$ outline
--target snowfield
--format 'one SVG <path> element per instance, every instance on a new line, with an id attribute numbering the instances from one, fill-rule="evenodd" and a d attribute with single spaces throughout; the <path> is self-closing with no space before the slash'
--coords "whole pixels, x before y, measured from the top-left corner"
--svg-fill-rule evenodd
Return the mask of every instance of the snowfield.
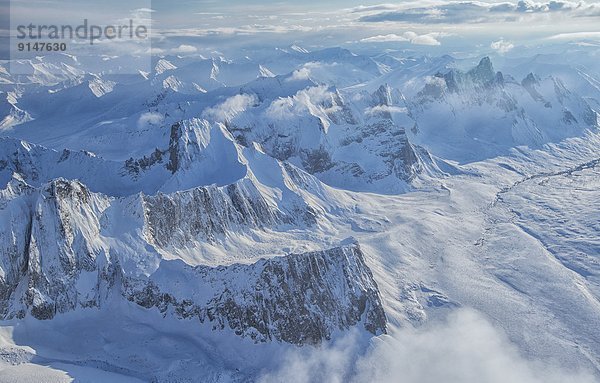
<path id="1" fill-rule="evenodd" d="M 101 72 L 88 73 L 70 57 L 30 61 L 31 75 L 15 78 L 0 70 L 0 319 L 0 382 L 194 382 L 316 382 L 320 381 L 379 382 L 600 382 L 600 97 L 598 68 L 555 66 L 553 58 L 507 62 L 497 69 L 488 56 L 469 63 L 449 57 L 405 57 L 392 52 L 367 57 L 339 48 L 312 51 L 296 46 L 243 58 L 166 56 L 156 59 L 153 74 L 121 77 Z M 54 74 L 62 59 L 70 63 L 60 75 Z"/>

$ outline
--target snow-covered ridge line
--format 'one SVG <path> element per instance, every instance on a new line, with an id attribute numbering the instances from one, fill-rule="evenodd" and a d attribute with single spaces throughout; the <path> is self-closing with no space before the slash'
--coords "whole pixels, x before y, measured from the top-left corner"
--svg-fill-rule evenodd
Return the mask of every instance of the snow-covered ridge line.
<path id="1" fill-rule="evenodd" d="M 386 322 L 377 286 L 357 244 L 335 249 L 258 261 L 250 265 L 234 265 L 226 267 L 190 266 L 179 260 L 171 261 L 162 259 L 151 246 L 130 234 L 141 235 L 140 207 L 131 206 L 123 211 L 128 202 L 122 201 L 120 206 L 111 206 L 114 200 L 89 192 L 80 182 L 56 179 L 41 190 L 26 189 L 22 197 L 11 200 L 3 210 L 8 219 L 0 227 L 0 236 L 5 247 L 0 260 L 0 308 L 3 319 L 34 317 L 43 321 L 74 310 L 101 308 L 113 300 L 126 298 L 148 309 L 155 307 L 163 314 L 183 318 L 197 317 L 202 323 L 212 323 L 213 330 L 230 329 L 240 336 L 249 337 L 258 342 L 275 340 L 296 344 L 317 343 L 330 338 L 335 331 L 343 331 L 361 322 L 366 330 L 374 334 L 385 333 Z M 132 227 L 119 229 L 113 215 L 121 215 L 120 220 L 129 220 Z"/>
<path id="2" fill-rule="evenodd" d="M 520 82 L 508 74 L 495 70 L 490 59 L 485 56 L 477 66 L 466 72 L 454 69 L 439 72 L 426 78 L 426 83 L 414 98 L 408 98 L 407 106 L 416 122 L 416 129 L 410 138 L 415 143 L 423 146 L 435 155 L 465 163 L 473 162 L 508 154 L 512 148 L 520 146 L 540 148 L 549 143 L 558 143 L 567 138 L 583 136 L 587 131 L 596 131 L 599 126 L 598 113 L 586 99 L 565 85 L 561 78 L 551 75 L 541 78 L 531 72 Z"/>
<path id="3" fill-rule="evenodd" d="M 212 242 L 219 236 L 231 232 L 242 232 L 247 228 L 261 229 L 285 224 L 289 225 L 310 226 L 316 223 L 318 213 L 316 209 L 305 203 L 299 202 L 295 205 L 283 206 L 279 209 L 268 202 L 250 179 L 245 179 L 223 187 L 211 186 L 191 189 L 187 191 L 151 196 L 141 196 L 144 209 L 145 227 L 146 236 L 150 242 L 160 247 L 182 247 L 196 239 Z"/>
<path id="4" fill-rule="evenodd" d="M 178 122 L 169 127 L 164 128 L 163 137 L 155 143 L 156 147 L 144 157 L 135 159 L 131 158 L 125 161 L 109 160 L 90 152 L 65 149 L 59 151 L 13 138 L 0 138 L 0 187 L 4 187 L 15 177 L 33 187 L 39 187 L 45 183 L 58 178 L 75 179 L 80 180 L 93 191 L 116 197 L 133 195 L 141 192 L 152 195 L 160 191 L 168 192 L 215 184 L 219 186 L 228 185 L 244 178 L 248 171 L 240 157 L 239 148 L 225 129 L 218 125 L 210 125 L 206 120 L 191 119 Z"/>
<path id="5" fill-rule="evenodd" d="M 115 282 L 115 270 L 123 268 L 126 275 L 137 276 L 151 275 L 159 266 L 166 248 L 179 248 L 199 242 L 213 242 L 216 236 L 224 237 L 233 232 L 240 234 L 251 230 L 276 229 L 281 225 L 306 227 L 315 224 L 318 212 L 298 194 L 290 192 L 288 196 L 277 201 L 267 200 L 263 191 L 258 188 L 256 180 L 246 179 L 225 187 L 210 186 L 171 194 L 160 194 L 154 197 L 141 194 L 120 198 L 111 197 L 91 192 L 83 183 L 59 178 L 36 188 L 14 177 L 1 192 L 2 204 L 0 208 L 0 237 L 2 244 L 0 263 L 0 312 L 5 316 L 23 316 L 29 309 L 36 318 L 48 318 L 59 312 L 97 305 L 107 296 Z"/>
<path id="6" fill-rule="evenodd" d="M 503 328 L 525 357 L 570 367 L 589 366 L 599 378 L 600 328 L 599 207 L 600 101 L 597 60 L 566 52 L 553 56 L 487 58 L 411 57 L 409 51 L 388 51 L 369 58 L 338 48 L 312 52 L 293 46 L 284 50 L 244 51 L 245 58 L 168 55 L 154 60 L 155 70 L 126 77 L 114 76 L 103 69 L 126 62 L 113 57 L 91 74 L 77 70 L 84 67 L 45 56 L 22 64 L 31 68 L 31 75 L 17 78 L 0 72 L 0 131 L 9 138 L 0 138 L 0 320 L 0 342 L 31 351 L 33 365 L 88 366 L 150 381 L 256 381 L 260 373 L 273 371 L 272 355 L 294 362 L 281 351 L 291 348 L 319 362 L 303 370 L 322 370 L 329 358 L 312 358 L 313 347 L 294 347 L 316 343 L 318 351 L 348 347 L 350 375 L 354 358 L 397 338 L 404 349 L 403 329 L 420 326 L 434 347 L 425 357 L 425 375 L 455 352 L 436 336 L 435 324 L 461 308 L 474 308 Z M 391 357 L 372 362 L 379 369 L 404 357 L 390 351 Z M 459 334 L 482 338 L 476 328 L 460 325 Z M 50 75 L 48 67 L 64 67 L 64 75 Z M 19 360 L 19 353 L 8 350 L 6 361 Z M 473 352 L 494 362 L 484 351 L 479 345 Z M 461 335 L 457 342 L 461 349 L 471 344 Z M 359 337 L 355 348 L 342 340 Z M 356 236 L 361 246 L 341 239 Z M 408 352 L 405 359 L 412 361 L 419 352 Z"/>
<path id="7" fill-rule="evenodd" d="M 230 329 L 240 336 L 249 337 L 257 342 L 280 341 L 298 345 L 317 344 L 330 339 L 333 334 L 359 325 L 372 334 L 378 335 L 386 332 L 386 319 L 377 285 L 358 244 L 353 244 L 328 250 L 272 258 L 249 265 L 233 265 L 214 268 L 203 266 L 191 268 L 178 261 L 166 261 L 148 280 L 138 281 L 126 280 L 123 294 L 130 300 L 146 308 L 158 308 L 163 315 L 171 315 L 181 318 L 198 318 L 202 323 L 210 322 L 213 330 Z"/>

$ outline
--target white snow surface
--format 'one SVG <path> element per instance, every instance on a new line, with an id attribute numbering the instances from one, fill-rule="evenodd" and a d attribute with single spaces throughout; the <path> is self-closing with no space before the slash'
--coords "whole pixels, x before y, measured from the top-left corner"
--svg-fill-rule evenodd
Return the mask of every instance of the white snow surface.
<path id="1" fill-rule="evenodd" d="M 77 306 L 42 322 L 29 315 L 6 317 L 0 324 L 0 382 L 114 382 L 395 381 L 401 373 L 406 382 L 600 382 L 600 88 L 593 72 L 565 65 L 558 68 L 527 58 L 483 74 L 482 60 L 454 92 L 443 77 L 455 69 L 453 58 L 364 56 L 339 48 L 312 51 L 294 46 L 239 59 L 168 56 L 156 59 L 154 74 L 119 78 L 82 71 L 72 57 L 23 62 L 32 74 L 16 78 L 1 70 L 0 103 L 0 282 L 13 281 L 20 272 L 29 229 L 35 231 L 41 270 L 62 284 L 73 277 L 60 275 L 60 253 L 78 265 L 88 252 L 100 267 L 117 257 L 124 276 L 153 279 L 161 289 L 183 297 L 221 286 L 223 281 L 194 281 L 186 272 L 190 267 L 252 265 L 262 259 L 329 249 L 357 240 L 377 284 L 388 322 L 388 334 L 374 336 L 360 327 L 337 333 L 323 345 L 298 347 L 282 342 L 257 342 L 230 329 L 217 330 L 193 317 L 184 319 L 126 301 L 117 289 L 103 291 L 100 307 Z M 100 295 L 98 273 L 79 268 L 72 287 L 80 303 Z M 55 204 L 50 189 L 65 184 L 86 197 L 85 202 L 69 200 Z M 230 189 L 237 190 L 255 215 L 238 218 Z M 23 308 L 24 302 L 1 296 L 9 302 L 3 315 Z M 151 211 L 178 212 L 157 224 Z M 28 281 L 20 280 L 13 296 L 24 296 Z M 198 194 L 211 196 L 205 206 L 194 205 Z M 64 68 L 59 77 L 43 69 L 48 66 Z M 40 224 L 25 222 L 34 211 Z M 243 286 L 249 281 L 241 274 L 234 282 Z M 498 69 L 503 73 L 503 83 L 495 83 Z M 211 224 L 224 230 L 206 231 Z"/>

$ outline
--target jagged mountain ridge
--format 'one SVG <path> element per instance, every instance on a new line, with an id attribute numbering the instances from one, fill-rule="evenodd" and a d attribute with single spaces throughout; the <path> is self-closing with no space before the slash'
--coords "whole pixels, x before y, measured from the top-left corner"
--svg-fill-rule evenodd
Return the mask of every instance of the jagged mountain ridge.
<path id="1" fill-rule="evenodd" d="M 156 283 L 174 282 L 172 274 L 161 269 L 151 277 L 149 282 L 128 286 L 128 299 L 148 308 L 155 306 L 162 312 L 174 310 L 181 317 L 196 316 L 203 322 L 207 320 L 214 323 L 213 329 L 231 328 L 238 335 L 262 342 L 276 340 L 298 345 L 320 343 L 331 338 L 333 332 L 340 330 L 345 331 L 360 323 L 371 334 L 378 335 L 386 332 L 386 321 L 377 286 L 369 269 L 364 262 L 364 256 L 357 244 L 323 251 L 273 258 L 245 266 L 236 265 L 211 269 L 205 267 L 189 268 L 180 274 L 184 281 L 196 280 L 201 281 L 199 286 L 191 288 L 192 297 L 178 297 L 170 294 L 183 295 L 179 289 L 173 289 L 171 293 L 162 293 Z M 193 302 L 208 297 L 206 308 Z M 169 292 L 169 284 L 165 290 Z"/>
<path id="2" fill-rule="evenodd" d="M 208 118 L 214 118 L 223 122 L 239 143 L 247 145 L 252 142 L 258 142 L 266 153 L 282 161 L 290 162 L 332 186 L 352 190 L 368 190 L 384 192 L 401 192 L 410 189 L 411 181 L 426 168 L 432 172 L 442 173 L 433 159 L 420 148 L 415 148 L 408 139 L 406 133 L 414 124 L 408 115 L 400 116 L 401 110 L 391 98 L 392 89 L 383 86 L 372 94 L 349 95 L 345 96 L 337 89 L 314 83 L 293 88 L 292 93 L 287 90 L 290 77 L 261 79 L 242 88 L 239 94 L 208 110 Z M 226 108 L 232 103 L 239 103 L 238 109 L 231 109 L 229 115 L 213 111 Z M 390 110 L 398 112 L 393 120 Z M 363 155 L 356 156 L 357 151 Z M 263 83 L 275 84 L 269 86 Z"/>
<path id="3" fill-rule="evenodd" d="M 369 332 L 376 334 L 385 331 L 385 318 L 376 285 L 359 248 L 355 246 L 285 258 L 289 265 L 279 259 L 240 267 L 230 266 L 233 274 L 249 276 L 257 269 L 256 291 L 270 294 L 272 301 L 257 312 L 255 304 L 262 305 L 262 298 L 253 296 L 255 289 L 248 290 L 235 284 L 227 285 L 224 269 L 196 268 L 196 276 L 185 276 L 189 267 L 184 262 L 164 261 L 152 246 L 184 246 L 174 236 L 161 234 L 165 229 L 175 233 L 190 230 L 188 235 L 210 241 L 215 232 L 223 234 L 233 225 L 247 226 L 272 225 L 285 217 L 275 215 L 267 206 L 254 205 L 242 196 L 236 186 L 227 187 L 221 201 L 229 197 L 230 211 L 219 209 L 219 202 L 212 202 L 208 189 L 195 189 L 202 199 L 185 202 L 190 210 L 205 206 L 208 210 L 187 217 L 185 221 L 169 221 L 160 206 L 166 197 L 161 196 L 113 201 L 108 197 L 92 193 L 77 181 L 56 180 L 37 190 L 20 184 L 20 195 L 3 206 L 3 216 L 12 217 L 0 230 L 4 243 L 2 260 L 1 307 L 4 318 L 22 318 L 29 314 L 38 319 L 50 319 L 59 314 L 82 308 L 101 308 L 106 300 L 119 295 L 146 308 L 157 306 L 163 312 L 169 311 L 184 319 L 194 314 L 202 321 L 216 322 L 219 329 L 229 329 L 258 341 L 279 340 L 297 344 L 318 343 L 329 338 L 335 329 L 346 329 L 362 321 Z M 203 298 L 211 287 L 215 293 L 214 299 L 203 301 L 181 294 L 180 285 L 179 278 L 205 283 L 194 294 Z M 138 220 L 138 228 L 131 227 L 118 238 L 119 216 L 128 216 L 128 220 Z M 340 283 L 346 283 L 349 292 L 346 299 L 338 294 Z M 314 298 L 299 293 L 309 288 L 324 295 Z M 305 317 L 289 316 L 290 311 L 306 310 Z M 293 318 L 303 322 L 278 325 L 286 318 Z M 149 242 L 131 236 L 142 236 L 145 231 Z M 315 273 L 315 266 L 322 272 L 309 278 L 307 273 Z M 288 222 L 303 218 L 290 215 Z M 186 198 L 179 194 L 170 201 Z M 14 193 L 17 185 L 11 184 L 10 188 Z M 340 266 L 344 274 L 336 274 Z M 277 299 L 278 293 L 287 294 Z M 170 205 L 169 212 L 177 210 Z M 306 303 L 302 299 L 314 299 Z"/>
<path id="4" fill-rule="evenodd" d="M 203 116 L 212 121 L 228 123 L 228 131 L 234 132 L 242 144 L 248 145 L 253 141 L 259 142 L 267 153 L 281 160 L 288 160 L 312 174 L 316 174 L 328 184 L 339 187 L 355 189 L 366 183 L 369 190 L 407 191 L 411 182 L 424 166 L 433 171 L 438 171 L 427 155 L 421 157 L 422 148 L 415 149 L 403 132 L 414 125 L 409 121 L 399 127 L 382 109 L 394 106 L 380 104 L 377 95 L 362 95 L 355 101 L 351 95 L 343 95 L 334 87 L 327 87 L 320 82 L 313 80 L 310 71 L 296 70 L 290 74 L 272 77 L 261 77 L 236 89 L 223 87 L 190 97 L 173 89 L 160 90 L 157 82 L 177 67 L 159 62 L 158 76 L 138 84 L 143 91 L 132 93 L 130 88 L 103 82 L 96 76 L 91 80 L 95 85 L 91 90 L 83 84 L 50 95 L 53 100 L 42 106 L 28 103 L 26 95 L 19 103 L 39 110 L 33 113 L 33 126 L 38 125 L 37 118 L 49 113 L 53 119 L 61 120 L 56 112 L 58 108 L 47 106 L 67 103 L 74 104 L 73 99 L 83 96 L 99 108 L 117 99 L 119 94 L 123 94 L 127 104 L 113 108 L 119 115 L 132 107 L 131 113 L 139 118 L 137 129 L 131 127 L 134 121 L 131 117 L 126 117 L 130 124 L 123 120 L 97 121 L 93 126 L 85 126 L 70 138 L 62 125 L 59 129 L 61 140 L 69 140 L 69 146 L 81 146 L 99 155 L 121 160 L 124 154 L 113 154 L 115 147 L 104 144 L 111 136 L 137 140 L 144 145 L 136 148 L 136 157 L 141 157 L 142 162 L 152 161 L 163 149 L 150 146 L 167 131 L 169 127 L 194 114 L 190 110 L 204 110 Z M 283 101 L 278 98 L 288 98 L 291 103 L 289 112 L 295 113 L 297 108 L 306 108 L 302 130 L 313 130 L 302 135 L 324 135 L 312 142 L 294 143 L 285 139 L 290 122 L 279 116 L 271 116 L 272 125 L 258 126 L 244 138 L 239 132 L 248 129 L 244 120 L 265 120 L 265 113 L 273 114 Z M 28 130 L 22 124 L 17 130 L 22 131 L 23 139 L 54 147 L 56 140 L 35 133 L 38 128 Z M 348 153 L 358 146 L 370 153 L 362 162 L 350 161 Z M 264 131 L 272 127 L 285 130 L 277 135 L 282 142 L 268 142 Z M 156 99 L 137 105 L 139 94 L 149 94 L 146 88 L 157 90 Z M 255 104 L 252 113 L 244 106 L 233 106 L 234 102 L 251 102 Z M 367 68 L 376 75 L 378 66 L 369 58 Z M 382 148 L 385 141 L 393 141 L 393 152 Z M 336 57 L 357 57 L 346 51 L 336 53 Z M 222 108 L 233 108 L 227 113 L 235 115 L 218 116 Z M 295 161 L 286 154 L 291 145 Z M 331 134 L 319 126 L 333 126 Z M 390 130 L 388 137 L 379 137 L 380 133 Z M 326 61 L 327 53 L 316 56 Z M 254 97 L 255 101 L 246 101 L 242 97 Z M 91 108 L 77 112 L 86 115 Z M 102 93 L 109 88 L 113 90 L 107 94 Z M 292 123 L 301 128 L 298 121 Z M 70 111 L 79 109 L 75 105 Z M 147 111 L 139 111 L 145 106 Z M 289 139 L 297 141 L 297 136 Z"/>
<path id="5" fill-rule="evenodd" d="M 229 131 L 245 146 L 257 141 L 268 154 L 281 160 L 290 161 L 330 185 L 346 189 L 382 192 L 406 192 L 418 174 L 444 174 L 449 167 L 439 159 L 445 157 L 462 162 L 497 154 L 503 154 L 513 146 L 522 145 L 536 146 L 578 134 L 597 125 L 595 112 L 587 101 L 568 89 L 557 79 L 547 79 L 526 85 L 494 70 L 490 59 L 483 59 L 477 67 L 465 73 L 455 69 L 442 70 L 452 65 L 452 58 L 444 57 L 437 60 L 407 61 L 394 70 L 381 76 L 384 82 L 369 91 L 357 86 L 341 90 L 313 79 L 310 71 L 295 70 L 291 74 L 260 78 L 239 87 L 223 87 L 193 96 L 160 86 L 153 77 L 141 82 L 140 92 L 131 92 L 136 87 L 110 86 L 113 91 L 100 97 L 88 89 L 90 100 L 100 108 L 108 102 L 113 103 L 115 98 L 129 100 L 117 109 L 130 116 L 127 120 L 95 121 L 93 126 L 87 126 L 69 139 L 62 126 L 59 130 L 70 146 L 81 146 L 99 155 L 122 159 L 126 153 L 113 153 L 117 149 L 104 143 L 114 136 L 139 141 L 133 161 L 150 161 L 164 149 L 153 146 L 157 139 L 169 134 L 169 127 L 200 114 L 210 120 L 225 123 Z M 475 140 L 482 148 L 471 153 L 469 158 L 459 158 L 452 150 L 464 152 L 461 148 Z M 38 128 L 28 131 L 26 122 L 18 127 L 26 139 L 38 143 L 42 136 L 33 134 Z M 156 99 L 137 105 L 140 93 L 147 95 L 149 90 L 157 91 Z M 179 66 L 162 64 L 156 75 L 162 78 Z M 423 82 L 423 87 L 415 93 L 398 84 L 393 75 L 414 87 Z M 558 131 L 544 128 L 558 117 L 564 126 Z M 110 81 L 103 81 L 94 89 L 103 93 Z M 544 103 L 538 96 L 528 97 L 533 86 L 540 95 L 544 93 Z M 496 121 L 494 125 L 480 123 L 487 115 Z M 68 89 L 53 94 L 57 104 Z M 389 93 L 392 99 L 384 100 L 377 93 Z M 100 76 L 92 76 L 91 82 L 100 82 Z M 34 126 L 39 113 L 32 112 Z M 48 144 L 61 146 L 53 138 Z M 358 157 L 352 154 L 358 151 L 366 155 Z M 434 154 L 432 159 L 425 149 Z"/>
<path id="6" fill-rule="evenodd" d="M 550 76 L 542 79 L 531 73 L 520 81 L 494 70 L 491 60 L 486 57 L 474 68 L 466 72 L 455 69 L 435 74 L 417 95 L 416 99 L 406 101 L 417 124 L 415 134 L 410 137 L 434 153 L 443 157 L 467 162 L 507 153 L 512 148 L 522 145 L 536 148 L 548 143 L 582 135 L 585 131 L 598 128 L 598 114 L 585 99 L 569 89 L 559 78 Z M 466 150 L 467 146 L 476 149 Z"/>
<path id="7" fill-rule="evenodd" d="M 531 74 L 518 81 L 507 72 L 499 75 L 488 58 L 470 70 L 454 70 L 452 58 L 399 61 L 386 56 L 376 59 L 380 73 L 362 78 L 366 86 L 337 86 L 319 78 L 343 74 L 332 64 L 318 72 L 312 62 L 280 76 L 271 64 L 249 66 L 265 75 L 241 86 L 193 90 L 193 63 L 187 69 L 183 57 L 160 63 L 156 72 L 126 84 L 112 85 L 110 76 L 89 75 L 75 85 L 54 85 L 50 103 L 32 115 L 35 120 L 4 131 L 9 137 L 30 134 L 32 144 L 16 137 L 0 141 L 0 213 L 2 313 L 15 324 L 48 318 L 49 325 L 80 313 L 103 312 L 115 302 L 127 301 L 117 316 L 133 311 L 165 317 L 165 323 L 192 323 L 191 332 L 232 333 L 240 343 L 265 342 L 275 347 L 281 342 L 297 345 L 320 344 L 357 330 L 368 338 L 409 325 L 419 326 L 463 306 L 481 307 L 492 317 L 498 316 L 513 338 L 533 356 L 553 338 L 565 340 L 564 355 L 575 359 L 572 344 L 581 344 L 587 355 L 596 355 L 595 342 L 571 337 L 586 325 L 570 320 L 571 308 L 541 292 L 541 277 L 531 289 L 508 261 L 521 255 L 517 250 L 507 253 L 493 244 L 509 226 L 511 237 L 523 239 L 510 220 L 497 227 L 483 218 L 490 194 L 547 164 L 558 167 L 566 157 L 546 158 L 546 143 L 593 130 L 594 104 L 556 79 Z M 524 235 L 524 245 L 544 267 L 548 280 L 558 277 L 566 293 L 552 290 L 594 319 L 594 295 L 582 287 L 590 283 L 545 255 L 544 244 Z M 525 316 L 538 326 L 549 317 L 559 318 L 547 334 L 525 332 L 518 319 Z M 55 133 L 53 123 L 66 117 L 57 107 L 63 99 L 72 103 L 73 117 Z M 524 142 L 541 151 L 518 148 L 523 157 L 472 162 L 505 154 Z M 363 250 L 354 245 L 338 247 L 340 238 L 359 235 Z M 584 154 L 581 143 L 570 148 L 575 159 L 593 155 L 594 147 Z M 581 257 L 581 270 L 595 270 L 592 257 Z M 34 107 L 27 90 L 15 105 Z M 557 134 L 543 121 L 559 118 Z M 50 137 L 39 145 L 44 122 Z M 468 119 L 472 110 L 479 112 L 479 119 Z M 593 224 L 584 235 L 594 239 Z M 55 109 L 46 121 L 43 110 Z M 499 142 L 489 143 L 490 131 Z M 510 124 L 512 117 L 526 126 Z M 339 60 L 353 57 L 341 52 Z M 296 51 L 300 59 L 308 52 Z"/>
<path id="8" fill-rule="evenodd" d="M 188 267 L 183 263 L 173 269 L 163 258 L 176 259 L 170 252 L 175 249 L 220 241 L 229 235 L 257 230 L 315 226 L 329 207 L 318 205 L 321 198 L 326 201 L 327 191 L 318 181 L 290 164 L 282 163 L 264 154 L 259 146 L 245 147 L 236 144 L 223 126 L 211 126 L 207 121 L 189 120 L 174 124 L 164 150 L 157 149 L 152 156 L 140 160 L 110 161 L 89 153 L 65 151 L 61 153 L 13 139 L 3 139 L 2 179 L 6 182 L 2 191 L 4 223 L 0 231 L 5 246 L 2 259 L 2 310 L 4 318 L 21 318 L 30 315 L 38 319 L 52 319 L 55 315 L 83 308 L 101 308 L 104 302 L 117 294 L 150 309 L 147 302 L 160 302 L 161 308 L 171 303 L 178 316 L 190 317 L 179 312 L 190 308 L 189 297 L 171 298 L 156 290 L 169 290 L 168 281 L 156 286 L 148 277 L 163 273 L 160 267 L 169 267 L 173 280 Z M 231 296 L 225 301 L 199 302 L 193 309 L 201 320 L 218 321 L 220 329 L 226 328 L 258 341 L 277 340 L 299 344 L 320 342 L 330 337 L 333 331 L 346 329 L 364 320 L 366 330 L 375 334 L 385 331 L 385 320 L 376 286 L 358 248 L 351 250 L 331 250 L 332 258 L 341 251 L 344 255 L 335 268 L 343 266 L 346 283 L 332 269 L 313 282 L 313 290 L 330 289 L 329 303 L 321 297 L 318 302 L 331 314 L 312 314 L 297 331 L 298 324 L 272 325 L 240 314 L 252 309 L 239 304 L 232 308 L 237 296 Z M 351 296 L 343 308 L 335 306 L 342 296 L 333 296 L 333 290 L 344 282 L 353 291 L 358 280 L 367 285 L 361 294 Z M 261 316 L 263 321 L 276 314 L 274 306 L 266 306 Z M 318 319 L 335 313 L 347 313 L 330 323 Z M 288 307 L 292 312 L 309 306 L 295 298 L 298 306 Z M 305 266 L 296 261 L 288 272 L 293 274 Z M 221 186 L 214 181 L 217 174 L 228 175 Z M 267 264 L 282 273 L 284 265 L 278 262 Z M 92 183 L 96 189 L 93 193 L 79 180 Z M 271 283 L 267 272 L 262 272 L 260 278 L 268 278 L 261 285 Z M 219 297 L 231 290 L 227 286 L 224 291 L 214 290 Z M 328 267 L 330 260 L 319 258 L 322 265 Z M 207 271 L 196 277 L 200 280 L 208 278 Z M 103 184 L 103 179 L 111 179 L 111 184 Z M 288 295 L 298 293 L 293 290 L 285 290 Z M 120 177 L 122 184 L 113 183 Z M 289 316 L 289 311 L 277 315 Z"/>

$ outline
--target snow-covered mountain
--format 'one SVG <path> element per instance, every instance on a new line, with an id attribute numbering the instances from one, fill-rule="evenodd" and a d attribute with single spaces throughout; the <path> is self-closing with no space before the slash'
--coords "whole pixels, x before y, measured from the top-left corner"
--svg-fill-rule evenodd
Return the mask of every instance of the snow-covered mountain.
<path id="1" fill-rule="evenodd" d="M 597 183 L 599 157 L 599 79 L 580 68 L 553 72 L 551 67 L 535 65 L 523 76 L 523 64 L 511 62 L 498 70 L 487 56 L 469 67 L 451 57 L 400 57 L 396 54 L 359 55 L 341 48 L 311 51 L 296 45 L 267 52 L 258 49 L 242 58 L 167 55 L 155 59 L 153 73 L 115 77 L 92 58 L 62 55 L 21 62 L 32 73 L 16 77 L 0 69 L 0 317 L 0 364 L 25 372 L 35 364 L 59 370 L 147 381 L 258 381 L 289 362 L 283 355 L 306 352 L 301 360 L 342 345 L 339 353 L 357 366 L 341 373 L 349 381 L 367 365 L 377 377 L 379 366 L 366 356 L 406 340 L 410 328 L 428 328 L 470 307 L 503 332 L 529 363 L 547 365 L 600 377 L 599 305 Z M 64 336 L 61 346 L 52 335 L 31 337 L 35 331 Z M 113 58 L 125 66 L 136 62 Z"/>
<path id="2" fill-rule="evenodd" d="M 542 78 L 530 72 L 525 78 L 519 79 L 495 71 L 490 59 L 486 57 L 474 68 L 466 72 L 452 69 L 444 73 L 440 72 L 431 77 L 412 103 L 410 108 L 417 123 L 415 139 L 441 156 L 462 161 L 471 161 L 501 154 L 516 146 L 541 147 L 544 143 L 557 142 L 565 138 L 581 136 L 586 130 L 598 127 L 598 114 L 583 97 L 567 88 L 560 78 L 549 76 Z"/>

